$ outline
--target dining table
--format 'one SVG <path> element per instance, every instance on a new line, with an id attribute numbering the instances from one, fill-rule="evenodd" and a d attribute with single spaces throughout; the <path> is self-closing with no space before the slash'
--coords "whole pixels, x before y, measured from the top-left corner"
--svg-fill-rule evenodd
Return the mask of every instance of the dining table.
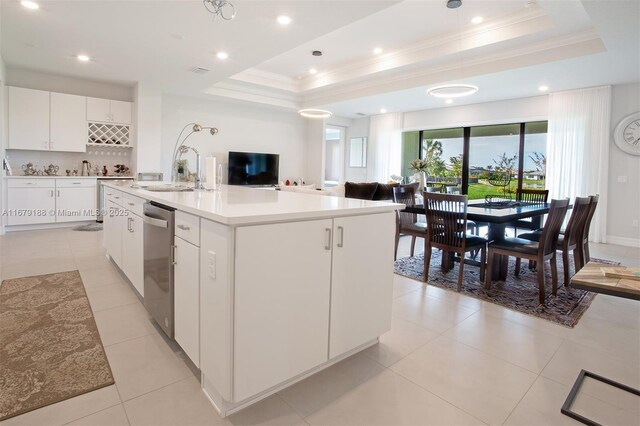
<path id="1" fill-rule="evenodd" d="M 488 233 L 487 238 L 489 242 L 494 241 L 503 241 L 506 237 L 506 225 L 520 219 L 531 218 L 538 218 L 549 212 L 550 207 L 550 203 L 531 202 L 521 201 L 512 201 L 493 203 L 488 203 L 483 200 L 471 200 L 468 202 L 467 219 L 475 221 L 477 225 L 487 224 L 488 228 Z M 492 267 L 492 280 L 496 281 L 505 280 L 507 276 L 508 262 L 508 256 L 498 255 L 494 255 Z M 424 205 L 420 204 L 408 205 L 404 208 L 404 212 L 425 215 L 425 210 Z M 443 254 L 443 268 L 447 268 L 448 263 L 444 261 L 445 257 Z"/>

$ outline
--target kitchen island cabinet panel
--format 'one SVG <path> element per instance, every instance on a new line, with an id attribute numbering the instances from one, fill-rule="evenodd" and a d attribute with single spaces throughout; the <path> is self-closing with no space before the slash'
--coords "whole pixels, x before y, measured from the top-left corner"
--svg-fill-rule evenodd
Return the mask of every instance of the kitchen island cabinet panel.
<path id="1" fill-rule="evenodd" d="M 234 368 L 234 401 L 241 401 L 319 365 L 327 361 L 328 353 L 331 248 L 330 244 L 332 221 L 328 219 L 291 223 L 241 227 L 236 230 Z"/>

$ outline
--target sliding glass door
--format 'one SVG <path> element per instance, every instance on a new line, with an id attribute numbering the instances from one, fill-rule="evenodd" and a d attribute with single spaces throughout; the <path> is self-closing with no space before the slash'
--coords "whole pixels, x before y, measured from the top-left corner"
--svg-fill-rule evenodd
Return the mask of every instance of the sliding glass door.
<path id="1" fill-rule="evenodd" d="M 428 164 L 428 184 L 444 188 L 448 186 L 459 186 L 463 194 L 468 194 L 470 199 L 483 199 L 488 196 L 502 198 L 515 198 L 516 191 L 521 188 L 544 188 L 546 173 L 546 157 L 547 121 L 540 122 L 517 123 L 406 132 L 403 134 L 402 153 L 402 176 L 410 179 L 415 172 L 409 168 L 410 162 L 418 158 L 426 160 Z"/>

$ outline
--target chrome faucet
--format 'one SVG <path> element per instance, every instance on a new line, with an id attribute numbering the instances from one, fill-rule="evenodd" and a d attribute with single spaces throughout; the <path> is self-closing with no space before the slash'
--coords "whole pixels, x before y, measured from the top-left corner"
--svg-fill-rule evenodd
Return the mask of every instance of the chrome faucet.
<path id="1" fill-rule="evenodd" d="M 176 163 L 178 156 L 187 152 L 190 150 L 196 154 L 196 166 L 195 189 L 203 189 L 201 170 L 201 156 L 198 151 L 194 148 L 184 145 L 185 141 L 194 133 L 204 130 L 208 130 L 212 136 L 218 134 L 218 129 L 214 127 L 204 127 L 195 123 L 190 123 L 184 126 L 177 139 L 174 149 L 171 166 L 171 181 L 176 183 Z M 184 139 L 180 140 L 186 129 L 191 126 L 191 132 L 184 137 Z"/>

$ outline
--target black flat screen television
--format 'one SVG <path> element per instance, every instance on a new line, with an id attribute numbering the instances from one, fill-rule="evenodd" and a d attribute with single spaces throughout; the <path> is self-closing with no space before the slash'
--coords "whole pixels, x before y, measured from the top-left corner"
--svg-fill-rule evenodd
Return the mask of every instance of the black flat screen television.
<path id="1" fill-rule="evenodd" d="M 279 176 L 279 154 L 239 152 L 229 152 L 228 163 L 228 185 L 241 185 L 260 186 L 277 185 Z"/>

